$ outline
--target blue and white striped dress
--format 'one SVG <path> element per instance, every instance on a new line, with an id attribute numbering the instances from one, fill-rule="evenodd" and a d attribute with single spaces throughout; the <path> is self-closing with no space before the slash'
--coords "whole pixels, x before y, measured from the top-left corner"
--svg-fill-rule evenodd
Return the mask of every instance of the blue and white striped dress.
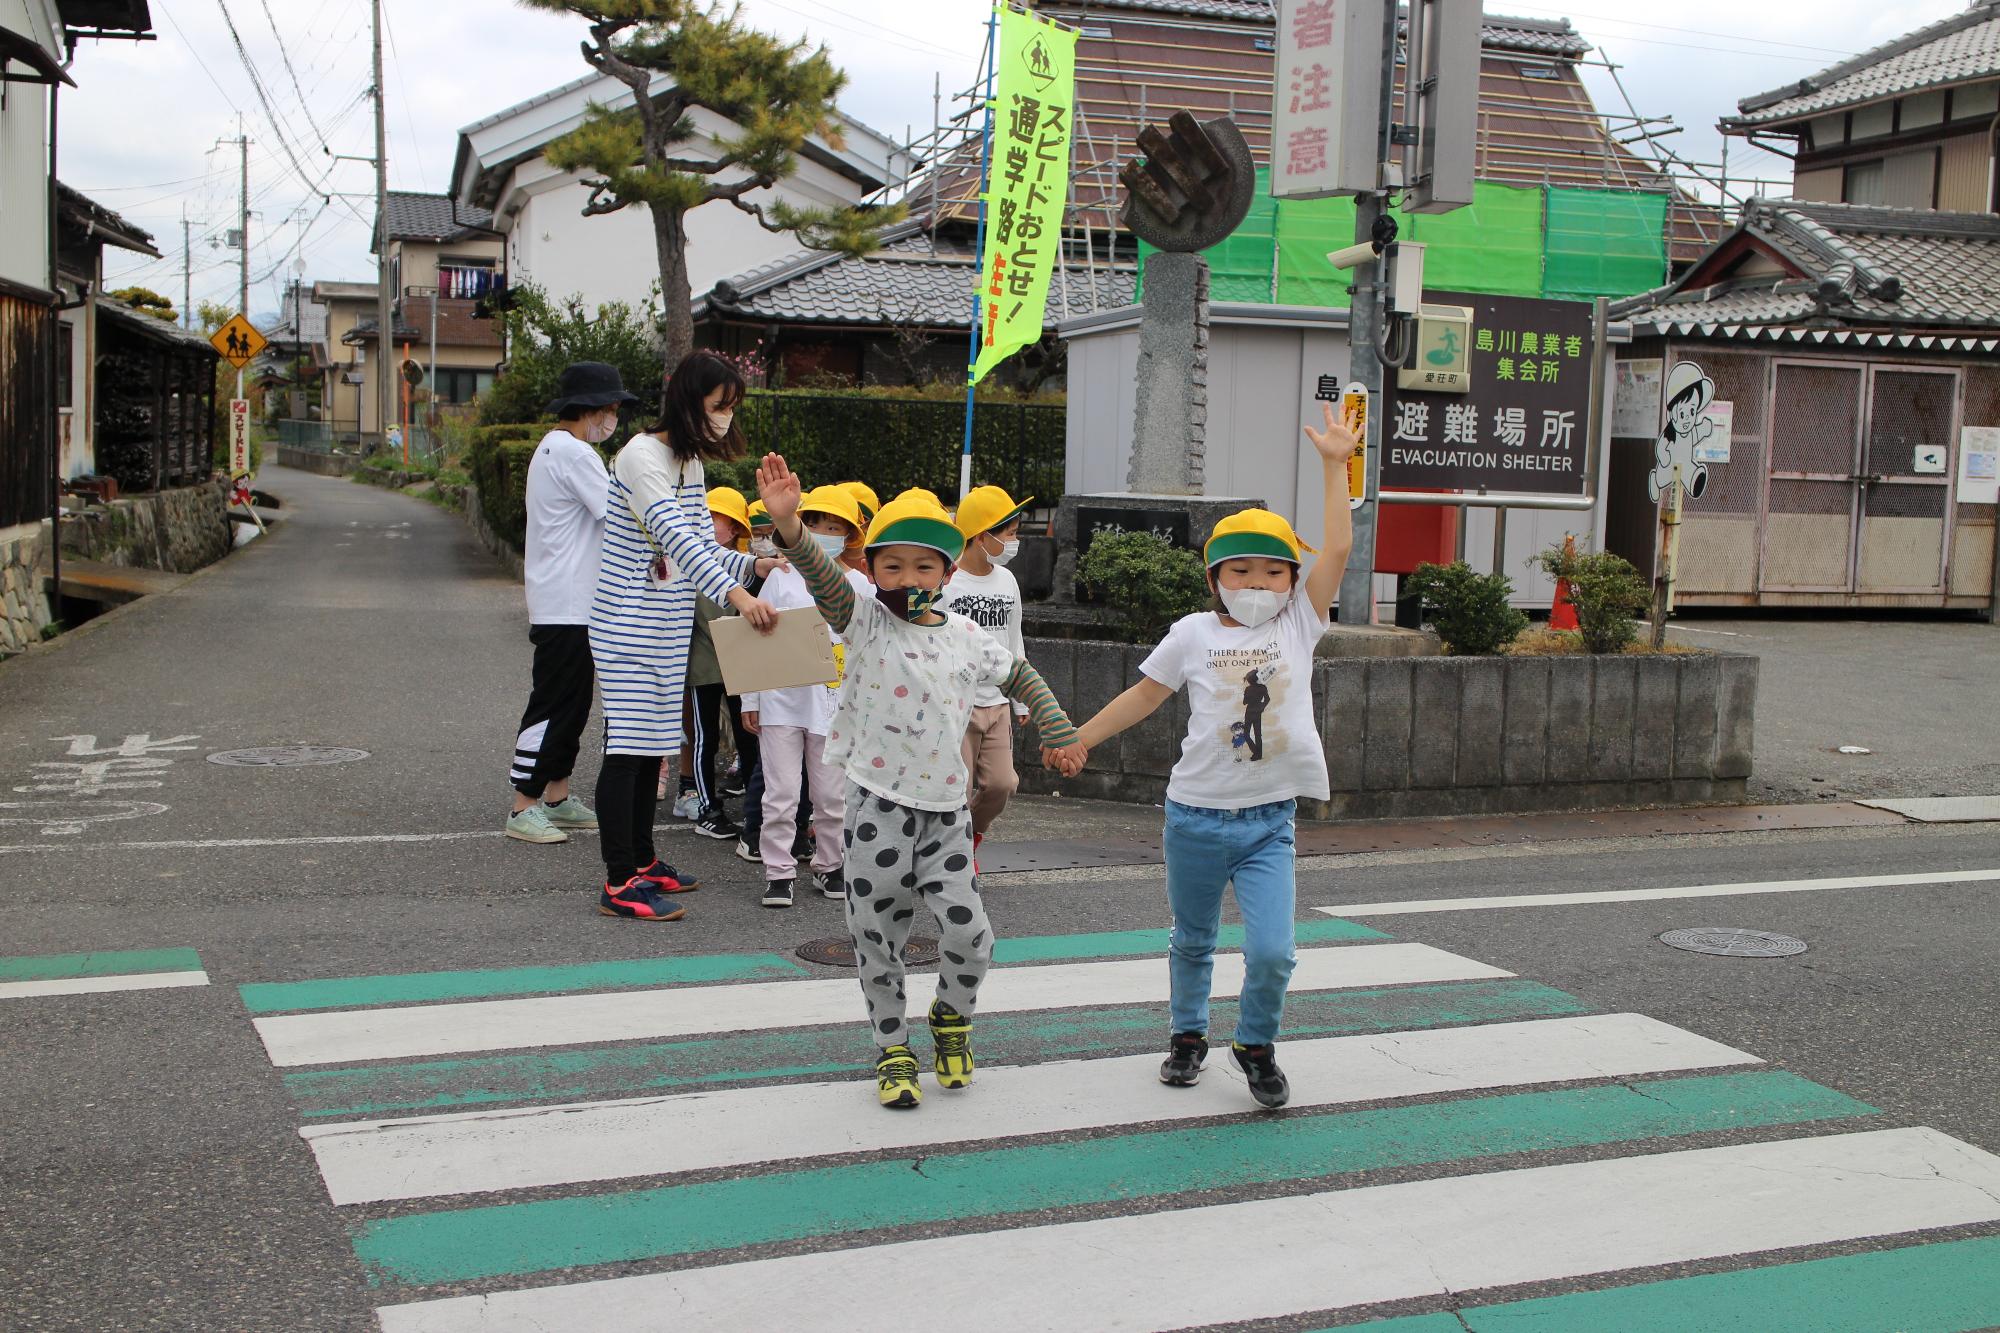
<path id="1" fill-rule="evenodd" d="M 600 570 L 589 620 L 589 639 L 604 700 L 607 754 L 672 756 L 681 749 L 682 703 L 697 592 L 724 606 L 730 589 L 746 583 L 754 570 L 754 557 L 716 546 L 706 500 L 705 472 L 699 459 L 680 465 L 662 440 L 642 433 L 627 443 L 614 459 Z M 665 579 L 656 577 L 655 562 L 664 560 Z"/>

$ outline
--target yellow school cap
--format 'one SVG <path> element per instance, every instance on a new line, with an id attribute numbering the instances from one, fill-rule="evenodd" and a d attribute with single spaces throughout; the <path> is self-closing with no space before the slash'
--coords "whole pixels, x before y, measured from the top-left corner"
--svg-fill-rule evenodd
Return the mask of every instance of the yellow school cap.
<path id="1" fill-rule="evenodd" d="M 1301 551 L 1314 551 L 1301 541 L 1285 519 L 1266 509 L 1252 508 L 1229 516 L 1217 523 L 1204 548 L 1204 564 L 1209 568 L 1228 559 L 1246 557 L 1265 557 L 1299 563 Z"/>
<path id="2" fill-rule="evenodd" d="M 935 496 L 925 490 L 913 489 L 904 492 L 878 510 L 868 529 L 866 544 L 868 548 L 898 544 L 918 545 L 938 551 L 954 563 L 962 556 L 965 540 Z"/>
<path id="3" fill-rule="evenodd" d="M 828 515 L 847 523 L 858 533 L 864 529 L 864 523 L 859 502 L 852 492 L 843 485 L 827 485 L 815 488 L 805 495 L 799 506 L 799 514 L 816 513 Z"/>
<path id="4" fill-rule="evenodd" d="M 774 525 L 764 502 L 761 498 L 749 504 L 747 511 L 750 526 L 753 530 L 770 528 Z"/>
<path id="5" fill-rule="evenodd" d="M 1016 503 L 1003 488 L 992 484 L 973 489 L 961 500 L 955 515 L 955 525 L 968 541 L 977 535 L 1002 527 L 1021 515 L 1033 498 Z"/>
<path id="6" fill-rule="evenodd" d="M 743 493 L 732 487 L 723 486 L 708 490 L 706 497 L 707 508 L 713 513 L 719 514 L 732 520 L 747 531 L 751 525 L 748 503 Z"/>
<path id="7" fill-rule="evenodd" d="M 881 503 L 875 491 L 864 482 L 856 481 L 850 481 L 839 484 L 851 494 L 864 512 L 864 517 L 871 518 L 881 507 Z"/>

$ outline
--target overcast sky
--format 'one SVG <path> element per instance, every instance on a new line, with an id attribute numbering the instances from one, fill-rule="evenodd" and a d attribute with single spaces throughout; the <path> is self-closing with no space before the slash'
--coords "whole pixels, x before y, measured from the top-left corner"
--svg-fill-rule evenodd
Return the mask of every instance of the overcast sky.
<path id="1" fill-rule="evenodd" d="M 236 254 L 210 245 L 235 224 L 238 169 L 234 139 L 240 111 L 250 139 L 252 309 L 275 310 L 285 282 L 302 267 L 306 280 L 373 278 L 367 235 L 373 212 L 373 170 L 363 162 L 335 162 L 324 150 L 365 157 L 372 151 L 367 0 L 152 0 L 156 43 L 84 42 L 72 70 L 80 87 L 62 96 L 60 174 L 69 183 L 153 233 L 164 261 L 112 252 L 112 286 L 142 282 L 180 301 L 182 216 L 192 222 L 194 296 L 234 303 Z M 1685 130 L 1662 142 L 1691 159 L 1714 163 L 1722 145 L 1713 123 L 1742 97 L 1772 88 L 1963 8 L 1963 0 L 1691 0 L 1642 8 L 1630 0 L 1582 0 L 1583 9 L 1488 0 L 1489 12 L 1567 18 L 1612 61 L 1640 115 L 1673 117 Z M 528 11 L 504 0 L 387 0 L 390 187 L 445 191 L 460 126 L 588 72 L 578 53 L 582 22 Z M 951 92 L 975 78 L 987 9 L 977 0 L 743 0 L 746 19 L 763 29 L 826 44 L 851 78 L 842 109 L 893 137 L 929 121 L 934 76 Z M 1789 164 L 1733 140 L 1730 173 L 1789 181 Z M 1599 111 L 1624 111 L 1624 100 L 1605 69 L 1584 71 Z M 268 112 L 247 69 L 253 68 L 271 107 Z"/>

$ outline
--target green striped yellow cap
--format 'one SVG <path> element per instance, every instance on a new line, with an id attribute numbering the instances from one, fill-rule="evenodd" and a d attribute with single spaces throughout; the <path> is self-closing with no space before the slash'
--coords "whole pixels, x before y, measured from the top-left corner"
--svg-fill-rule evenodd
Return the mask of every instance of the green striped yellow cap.
<path id="1" fill-rule="evenodd" d="M 1255 557 L 1273 558 L 1299 564 L 1302 551 L 1314 550 L 1302 542 L 1286 520 L 1266 509 L 1254 508 L 1235 513 L 1217 523 L 1204 548 L 1204 563 L 1209 568 L 1232 558 Z"/>
<path id="2" fill-rule="evenodd" d="M 910 489 L 881 506 L 868 529 L 866 544 L 869 549 L 890 545 L 915 545 L 937 550 L 955 564 L 962 556 L 965 539 L 940 503 L 928 492 Z"/>

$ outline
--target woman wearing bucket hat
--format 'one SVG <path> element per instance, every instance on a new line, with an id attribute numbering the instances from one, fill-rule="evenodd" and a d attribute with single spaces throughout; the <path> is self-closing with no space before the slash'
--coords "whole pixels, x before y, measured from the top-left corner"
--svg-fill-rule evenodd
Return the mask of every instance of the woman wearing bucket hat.
<path id="1" fill-rule="evenodd" d="M 1180 619 L 1140 668 L 1144 678 L 1082 726 L 1076 745 L 1054 757 L 1065 773 L 1077 772 L 1086 750 L 1147 718 L 1184 686 L 1189 694 L 1190 723 L 1167 789 L 1163 859 L 1173 923 L 1169 952 L 1171 1037 L 1159 1079 L 1170 1087 L 1195 1084 L 1206 1058 L 1211 974 L 1224 888 L 1232 888 L 1243 920 L 1245 975 L 1231 1054 L 1260 1105 L 1276 1109 L 1289 1099 L 1289 1084 L 1275 1061 L 1274 1047 L 1294 958 L 1294 847 L 1297 798 L 1328 799 L 1328 773 L 1311 700 L 1311 665 L 1352 546 L 1346 465 L 1358 441 L 1351 420 L 1337 423 L 1328 404 L 1322 430 L 1305 430 L 1322 461 L 1325 523 L 1321 555 L 1301 584 L 1302 554 L 1308 551 L 1285 519 L 1264 509 L 1244 510 L 1217 523 L 1203 551 L 1215 607 Z"/>
<path id="2" fill-rule="evenodd" d="M 530 697 L 520 722 L 510 778 L 515 790 L 512 814 L 504 825 L 507 837 L 532 843 L 566 842 L 569 828 L 597 828 L 596 813 L 570 793 L 569 782 L 592 701 L 594 671 L 587 628 L 599 566 L 608 503 L 609 475 L 596 447 L 616 432 L 621 406 L 638 400 L 623 388 L 617 368 L 601 362 L 579 362 L 566 367 L 548 411 L 559 420 L 536 447 L 527 475 L 524 577 L 534 655 Z"/>
<path id="3" fill-rule="evenodd" d="M 774 610 L 743 585 L 776 564 L 716 545 L 702 460 L 737 456 L 744 446 L 733 415 L 746 390 L 739 374 L 713 353 L 695 352 L 682 361 L 665 385 L 661 419 L 651 432 L 634 436 L 614 459 L 602 557 L 590 619 L 590 638 L 605 697 L 606 743 L 597 796 L 607 877 L 597 907 L 605 915 L 651 921 L 676 920 L 683 912 L 663 895 L 696 888 L 694 880 L 656 857 L 653 842 L 658 780 L 665 760 L 682 749 L 682 707 L 697 592 L 735 610 L 764 633 L 775 625 Z"/>

